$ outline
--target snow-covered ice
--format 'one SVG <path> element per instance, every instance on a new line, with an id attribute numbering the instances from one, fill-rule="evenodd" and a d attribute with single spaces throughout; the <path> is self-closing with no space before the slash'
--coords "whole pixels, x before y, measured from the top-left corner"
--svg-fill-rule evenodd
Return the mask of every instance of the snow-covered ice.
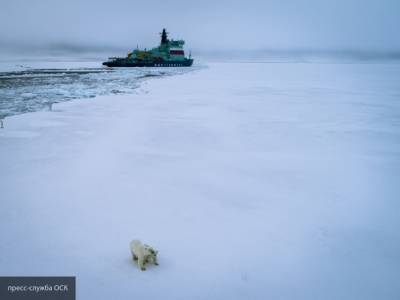
<path id="1" fill-rule="evenodd" d="M 400 295 L 400 202 L 400 64 L 232 63 L 212 63 L 206 68 L 183 75 L 148 80 L 132 95 L 99 96 L 90 101 L 76 100 L 54 105 L 53 110 L 7 117 L 0 132 L 0 275 L 77 275 L 77 299 L 398 299 Z M 159 249 L 159 266 L 151 266 L 142 273 L 130 258 L 129 243 L 135 237 Z"/>

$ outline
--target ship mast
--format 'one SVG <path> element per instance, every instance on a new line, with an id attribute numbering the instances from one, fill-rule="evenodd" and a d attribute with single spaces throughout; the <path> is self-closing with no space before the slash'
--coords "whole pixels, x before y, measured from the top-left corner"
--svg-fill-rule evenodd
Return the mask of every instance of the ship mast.
<path id="1" fill-rule="evenodd" d="M 161 44 L 167 44 L 168 42 L 167 33 L 165 28 L 164 27 L 162 33 L 160 33 L 161 35 Z"/>

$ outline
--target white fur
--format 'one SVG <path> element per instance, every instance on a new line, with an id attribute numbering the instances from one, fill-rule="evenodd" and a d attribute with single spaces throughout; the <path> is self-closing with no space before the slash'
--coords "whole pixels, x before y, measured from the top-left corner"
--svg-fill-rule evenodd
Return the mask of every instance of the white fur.
<path id="1" fill-rule="evenodd" d="M 132 255 L 132 259 L 134 260 L 138 260 L 138 265 L 141 269 L 142 271 L 146 270 L 145 265 L 146 263 L 150 263 L 150 262 L 156 265 L 158 265 L 157 258 L 158 251 L 155 250 L 151 247 L 145 244 L 144 245 L 138 240 L 132 240 L 130 243 L 130 248 Z"/>

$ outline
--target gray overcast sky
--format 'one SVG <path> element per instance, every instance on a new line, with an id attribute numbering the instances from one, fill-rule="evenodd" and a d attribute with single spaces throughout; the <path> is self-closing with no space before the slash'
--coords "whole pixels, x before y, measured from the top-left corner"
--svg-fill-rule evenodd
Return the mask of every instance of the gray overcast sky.
<path id="1" fill-rule="evenodd" d="M 186 40 L 188 48 L 203 50 L 299 49 L 341 49 L 400 50 L 400 0 L 394 0 L 271 0 L 223 1 L 199 0 L 195 1 L 183 0 L 162 1 L 158 0 L 109 0 L 0 0 L 0 45 L 3 49 L 15 47 L 41 47 L 64 44 L 73 47 L 107 47 L 134 48 L 138 44 L 143 47 L 155 46 L 159 41 L 158 33 L 163 27 L 167 28 L 173 38 L 182 38 Z"/>

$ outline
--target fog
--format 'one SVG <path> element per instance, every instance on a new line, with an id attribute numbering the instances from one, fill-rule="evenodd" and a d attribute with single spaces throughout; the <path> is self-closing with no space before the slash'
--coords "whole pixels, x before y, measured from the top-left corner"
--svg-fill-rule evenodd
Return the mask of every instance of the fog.
<path id="1" fill-rule="evenodd" d="M 108 52 L 129 50 L 137 46 L 147 48 L 158 45 L 160 32 L 164 26 L 170 33 L 171 38 L 186 40 L 186 47 L 195 51 L 206 53 L 229 51 L 293 51 L 367 51 L 387 52 L 396 56 L 400 47 L 400 38 L 397 31 L 400 26 L 400 0 L 337 0 L 333 1 L 309 0 L 300 0 L 214 1 L 208 0 L 188 1 L 174 0 L 170 1 L 86 0 L 37 0 L 33 1 L 13 0 L 0 0 L 0 39 L 1 53 L 31 53 L 56 51 L 73 52 L 97 51 Z"/>

